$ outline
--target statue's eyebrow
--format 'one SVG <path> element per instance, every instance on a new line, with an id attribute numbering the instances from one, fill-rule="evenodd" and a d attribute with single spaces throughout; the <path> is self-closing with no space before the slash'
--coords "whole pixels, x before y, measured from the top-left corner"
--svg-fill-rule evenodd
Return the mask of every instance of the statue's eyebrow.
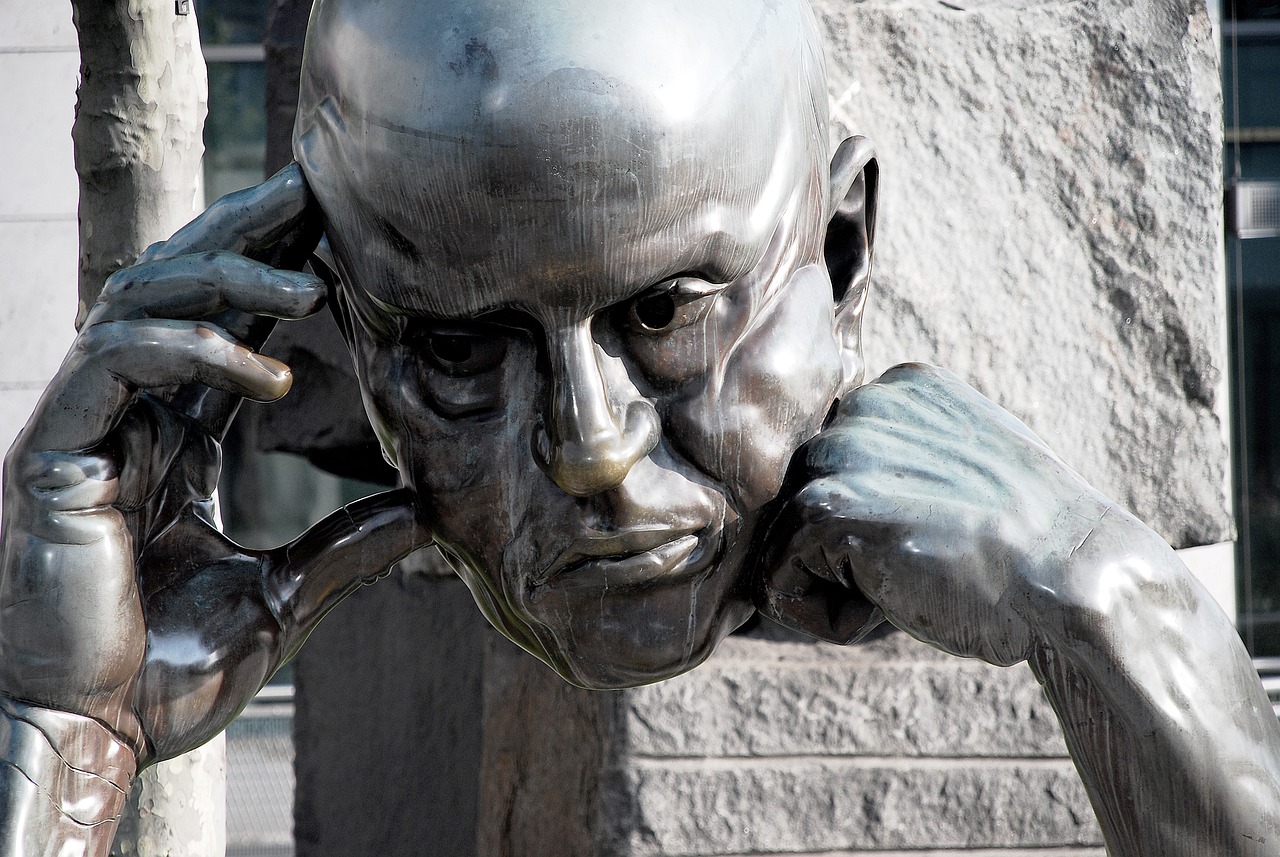
<path id="1" fill-rule="evenodd" d="M 424 314 L 405 316 L 404 331 L 407 335 L 411 331 L 427 328 L 440 332 L 456 331 L 462 333 L 479 333 L 490 331 L 500 334 L 511 334 L 524 335 L 539 328 L 537 320 L 530 315 L 514 308 L 501 308 L 481 313 L 477 315 L 454 318 Z"/>
<path id="2" fill-rule="evenodd" d="M 368 111 L 363 111 L 361 117 L 366 123 L 392 132 L 417 138 L 446 143 L 461 147 L 468 146 L 474 142 L 462 134 L 451 134 L 438 131 L 416 128 L 400 123 L 393 122 Z M 517 149 L 520 144 L 516 143 L 504 143 L 500 141 L 494 141 L 486 144 L 494 148 Z"/>
<path id="3" fill-rule="evenodd" d="M 717 281 L 707 277 L 699 272 L 679 274 L 663 282 L 675 282 L 670 292 L 673 296 L 686 297 L 692 299 L 716 293 L 724 290 L 730 283 Z"/>

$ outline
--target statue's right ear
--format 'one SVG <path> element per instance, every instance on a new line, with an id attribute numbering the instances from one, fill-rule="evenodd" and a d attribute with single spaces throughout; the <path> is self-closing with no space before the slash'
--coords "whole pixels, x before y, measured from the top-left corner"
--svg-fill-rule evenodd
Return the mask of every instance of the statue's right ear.
<path id="1" fill-rule="evenodd" d="M 343 337 L 349 348 L 353 341 L 352 321 L 351 314 L 344 301 L 337 273 L 337 267 L 326 233 L 321 238 L 309 261 L 313 270 L 328 286 L 328 306 Z"/>
<path id="2" fill-rule="evenodd" d="M 835 303 L 835 330 L 843 355 L 842 395 L 861 383 L 864 368 L 861 343 L 861 324 L 871 273 L 878 185 L 878 168 L 873 144 L 866 137 L 854 136 L 843 140 L 831 160 L 829 219 L 824 248 L 825 261 L 831 278 Z"/>

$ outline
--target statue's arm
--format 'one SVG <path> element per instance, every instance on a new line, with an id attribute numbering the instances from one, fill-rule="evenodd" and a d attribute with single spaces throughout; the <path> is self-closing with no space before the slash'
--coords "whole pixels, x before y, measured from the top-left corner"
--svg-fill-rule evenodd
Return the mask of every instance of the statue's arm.
<path id="1" fill-rule="evenodd" d="M 770 529 L 757 603 L 765 613 L 793 627 L 836 642 L 850 642 L 886 617 L 900 629 L 947 652 L 1003 665 L 1029 661 L 1059 716 L 1069 749 L 1085 782 L 1113 857 L 1200 857 L 1207 854 L 1270 855 L 1280 842 L 1280 728 L 1232 623 L 1157 534 L 1092 489 L 1025 426 L 950 374 L 925 366 L 898 367 L 844 399 L 835 422 L 797 454 L 779 515 Z"/>
<path id="2" fill-rule="evenodd" d="M 1012 609 L 1038 624 L 1027 659 L 1059 717 L 1068 747 L 1084 781 L 1113 857 L 1149 855 L 1271 855 L 1280 847 L 1280 726 L 1239 637 L 1227 617 L 1167 545 L 1143 523 L 1112 508 L 1064 558 L 1059 590 L 1031 590 L 1026 605 Z"/>
<path id="3" fill-rule="evenodd" d="M 0 697 L 0 828 L 0 857 L 97 857 L 108 853 L 135 772 L 134 753 L 117 735 L 92 718 L 38 707 Z"/>

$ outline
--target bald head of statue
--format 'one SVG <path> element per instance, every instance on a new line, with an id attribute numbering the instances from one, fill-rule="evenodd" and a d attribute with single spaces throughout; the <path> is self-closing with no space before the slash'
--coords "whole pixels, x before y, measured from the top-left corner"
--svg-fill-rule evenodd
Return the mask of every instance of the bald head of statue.
<path id="1" fill-rule="evenodd" d="M 753 541 L 795 449 L 818 431 L 836 399 L 861 379 L 860 322 L 870 265 L 876 165 L 862 137 L 830 146 L 821 44 L 806 0 L 641 0 L 513 2 L 506 0 L 317 0 L 308 36 L 294 151 L 324 211 L 341 316 L 374 428 L 440 546 L 494 626 L 577 685 L 619 688 L 665 678 L 693 667 L 750 614 Z"/>

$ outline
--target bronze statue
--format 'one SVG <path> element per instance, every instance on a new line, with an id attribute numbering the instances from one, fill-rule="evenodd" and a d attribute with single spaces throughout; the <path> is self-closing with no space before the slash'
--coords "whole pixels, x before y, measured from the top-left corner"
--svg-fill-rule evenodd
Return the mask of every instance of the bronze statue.
<path id="1" fill-rule="evenodd" d="M 221 730 L 336 601 L 416 546 L 437 542 L 495 626 L 574 683 L 603 689 L 655 681 L 695 667 L 754 610 L 822 638 L 848 644 L 884 620 L 946 651 L 1006 665 L 1027 659 L 1050 695 L 1114 855 L 1270 854 L 1280 833 L 1280 729 L 1232 626 L 1155 533 L 1091 489 L 1023 425 L 942 369 L 904 365 L 861 387 L 860 329 L 874 242 L 877 170 L 871 143 L 858 136 L 830 146 L 820 40 L 805 0 L 624 0 L 599 4 L 319 0 L 311 20 L 293 165 L 257 188 L 230 196 L 113 278 L 6 463 L 0 608 L 0 685 L 7 731 L 2 854 L 105 854 L 129 779 L 139 767 L 196 746 Z M 315 312 L 327 299 L 348 338 L 371 420 L 405 487 L 341 510 L 289 547 L 258 553 L 230 544 L 210 521 L 218 443 L 242 397 L 271 401 L 289 388 L 288 368 L 255 353 L 274 322 Z M 322 280 L 297 271 L 311 255 Z"/>

